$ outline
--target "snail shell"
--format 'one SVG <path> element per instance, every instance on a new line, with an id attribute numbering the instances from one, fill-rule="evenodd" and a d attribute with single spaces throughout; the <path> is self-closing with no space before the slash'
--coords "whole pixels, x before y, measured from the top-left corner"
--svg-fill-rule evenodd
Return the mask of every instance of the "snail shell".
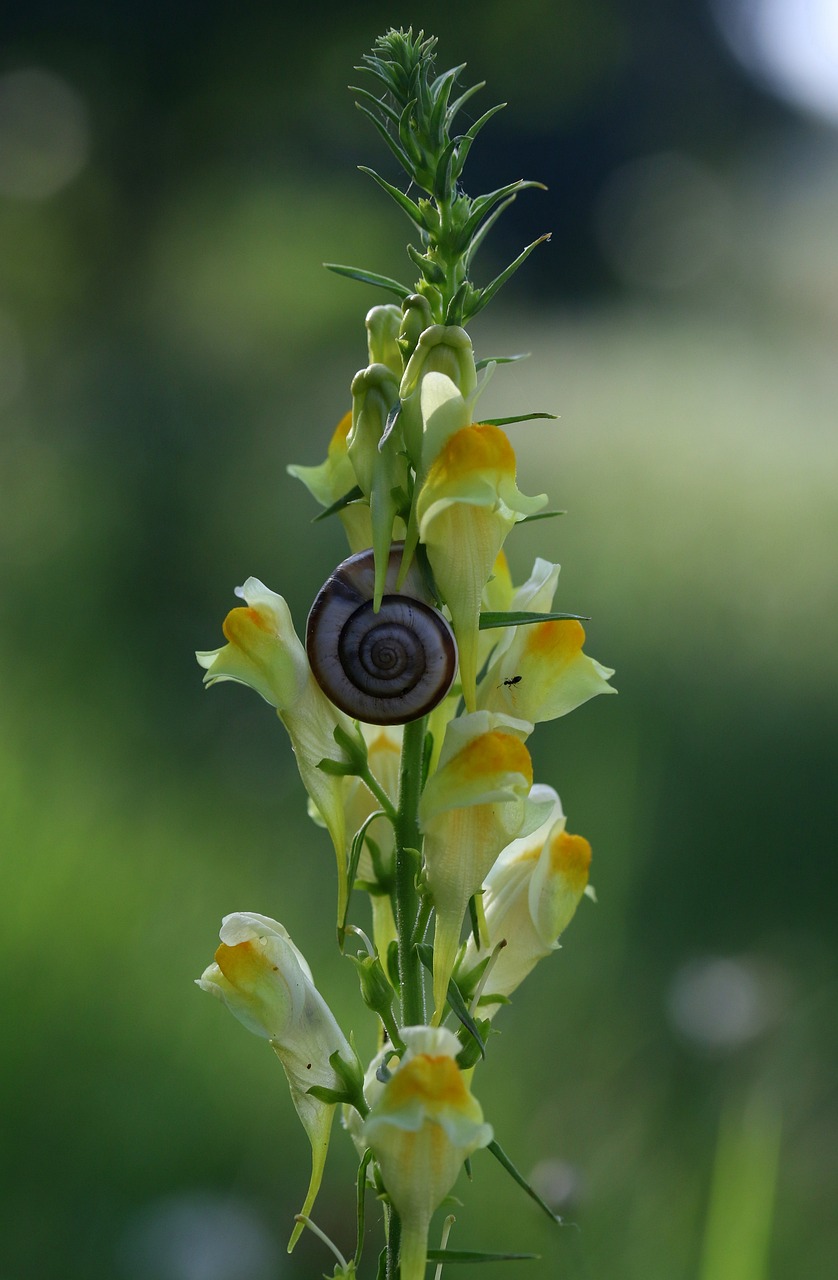
<path id="1" fill-rule="evenodd" d="M 319 685 L 335 705 L 352 717 L 371 724 L 402 724 L 424 716 L 447 695 L 456 673 L 458 659 L 456 642 L 450 624 L 433 605 L 416 564 L 412 565 L 401 591 L 396 592 L 395 585 L 401 563 L 403 544 L 397 542 L 391 549 L 384 594 L 378 613 L 373 612 L 374 562 L 372 549 L 352 555 L 338 566 L 316 597 L 307 622 L 306 645 L 310 666 Z"/>

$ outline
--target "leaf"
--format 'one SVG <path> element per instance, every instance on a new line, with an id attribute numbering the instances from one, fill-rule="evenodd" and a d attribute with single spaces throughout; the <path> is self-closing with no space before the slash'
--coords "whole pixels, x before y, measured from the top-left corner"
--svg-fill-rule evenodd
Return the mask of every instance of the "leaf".
<path id="1" fill-rule="evenodd" d="M 388 277 L 367 270 L 345 265 L 332 263 L 324 263 L 323 266 L 334 273 L 357 281 L 388 290 L 403 299 L 412 295 L 413 290 Z"/>
<path id="2" fill-rule="evenodd" d="M 312 523 L 320 521 L 338 512 L 353 502 L 365 496 L 359 485 L 355 487 L 346 493 L 329 506 L 320 512 L 313 518 Z"/>
<path id="3" fill-rule="evenodd" d="M 516 195 L 511 195 L 499 204 L 485 219 L 474 232 L 470 239 L 464 253 L 464 262 L 466 266 L 470 267 L 477 252 L 486 236 L 502 215 L 516 199 Z"/>
<path id="4" fill-rule="evenodd" d="M 526 516 L 516 523 L 521 524 L 534 521 L 561 516 L 567 514 L 567 510 L 555 510 L 551 511 L 543 511 L 531 514 Z"/>
<path id="5" fill-rule="evenodd" d="M 509 356 L 484 357 L 476 362 L 475 367 L 476 371 L 481 371 L 490 364 L 500 364 L 511 363 L 530 358 L 531 353 L 522 353 Z"/>
<path id="6" fill-rule="evenodd" d="M 546 1203 L 530 1185 L 514 1165 L 497 1142 L 495 1139 L 489 1143 L 487 1148 L 510 1175 L 542 1209 L 556 1225 L 564 1225 L 562 1219 L 550 1209 Z"/>
<path id="7" fill-rule="evenodd" d="M 365 1152 L 360 1163 L 357 1176 L 357 1192 L 356 1205 L 357 1223 L 356 1250 L 354 1258 L 355 1269 L 359 1268 L 363 1249 L 365 1222 L 365 1208 L 366 1172 L 373 1155 L 372 1150 L 368 1148 Z"/>
<path id="8" fill-rule="evenodd" d="M 558 415 L 545 412 L 534 412 L 526 414 L 482 420 L 483 425 L 503 426 L 532 420 L 541 419 L 558 420 Z"/>
<path id="9" fill-rule="evenodd" d="M 398 188 L 384 179 L 368 166 L 358 166 L 359 170 L 372 178 L 402 209 L 416 226 L 421 229 L 425 226 L 420 208 L 406 195 Z"/>
<path id="10" fill-rule="evenodd" d="M 411 165 L 409 157 L 404 153 L 400 145 L 387 128 L 385 123 L 378 119 L 374 112 L 361 102 L 356 102 L 356 108 L 371 121 L 378 131 L 403 168 L 409 173 L 411 172 Z"/>
<path id="11" fill-rule="evenodd" d="M 348 867 L 347 882 L 351 893 L 354 883 L 368 827 L 376 819 L 380 817 L 386 817 L 384 810 L 378 809 L 369 815 L 355 834 L 352 842 Z M 349 895 L 347 895 L 347 901 L 341 928 L 341 932 L 345 932 L 349 907 Z"/>
<path id="12" fill-rule="evenodd" d="M 511 277 L 523 263 L 534 249 L 543 242 L 550 241 L 552 233 L 548 232 L 541 236 L 525 248 L 517 258 L 488 285 L 480 291 L 476 305 L 469 313 L 467 319 L 471 318 L 484 308 L 500 289 Z"/>
<path id="13" fill-rule="evenodd" d="M 475 1021 L 469 1012 L 465 1001 L 455 981 L 452 977 L 449 981 L 447 994 L 449 1004 L 453 1012 L 475 1041 L 480 1051 L 481 1058 L 485 1058 L 485 1042 Z"/>
<path id="14" fill-rule="evenodd" d="M 452 1264 L 460 1263 L 529 1260 L 539 1260 L 541 1255 L 530 1253 L 495 1253 L 466 1250 L 428 1249 L 427 1254 L 428 1261 L 441 1262 Z"/>
<path id="15" fill-rule="evenodd" d="M 589 621 L 589 616 L 561 612 L 539 613 L 521 611 L 499 612 L 486 611 L 480 614 L 479 629 L 484 630 L 502 627 L 532 624 L 555 620 L 566 620 Z"/>
<path id="16" fill-rule="evenodd" d="M 494 205 L 512 195 L 516 195 L 521 191 L 532 188 L 546 190 L 545 185 L 537 181 L 519 179 L 493 191 L 472 201 L 470 215 L 461 233 L 466 241 L 470 241 L 477 230 L 484 217 Z"/>

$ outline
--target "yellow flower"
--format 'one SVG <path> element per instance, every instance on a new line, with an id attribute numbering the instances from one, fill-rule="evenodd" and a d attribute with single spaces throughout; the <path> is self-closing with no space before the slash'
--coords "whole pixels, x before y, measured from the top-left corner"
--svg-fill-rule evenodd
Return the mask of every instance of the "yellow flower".
<path id="1" fill-rule="evenodd" d="M 546 495 L 528 499 L 520 493 L 515 482 L 515 455 L 504 433 L 497 427 L 476 424 L 463 429 L 449 440 L 429 471 L 417 502 L 420 538 L 425 545 L 437 585 L 450 611 L 459 650 L 461 679 L 467 710 L 475 710 L 480 605 L 482 594 L 508 532 L 518 520 L 544 506 Z"/>
<path id="2" fill-rule="evenodd" d="M 352 412 L 348 411 L 339 422 L 332 436 L 325 461 L 317 466 L 288 465 L 287 472 L 302 482 L 319 504 L 325 508 L 329 507 L 355 488 L 358 484 L 348 452 L 347 440 L 352 426 Z M 339 513 L 352 553 L 364 550 L 372 545 L 372 530 L 370 509 L 368 501 L 354 501 L 341 509 Z"/>
<path id="3" fill-rule="evenodd" d="M 559 947 L 559 937 L 570 922 L 587 887 L 591 853 L 590 843 L 582 836 L 568 834 L 559 796 L 552 788 L 536 784 L 530 799 L 550 807 L 544 822 L 531 835 L 515 840 L 504 849 L 486 877 L 482 902 L 486 932 L 479 949 L 470 934 L 458 973 L 464 978 L 482 962 L 488 959 L 502 940 L 505 944 L 497 953 L 486 978 L 480 1015 L 492 1017 L 500 1006 L 491 996 L 509 997 L 540 960 Z"/>
<path id="4" fill-rule="evenodd" d="M 460 1046 L 455 1035 L 444 1028 L 408 1027 L 401 1032 L 408 1050 L 379 1094 L 364 1125 L 364 1137 L 376 1157 L 388 1193 L 401 1221 L 400 1280 L 422 1280 L 425 1272 L 429 1223 L 434 1212 L 453 1186 L 465 1159 L 477 1149 L 488 1145 L 494 1135 L 490 1126 L 483 1121 L 482 1109 L 471 1093 L 466 1078 L 455 1061 Z"/>
<path id="5" fill-rule="evenodd" d="M 477 706 L 482 709 L 510 714 L 535 724 L 562 716 L 598 694 L 617 692 L 608 682 L 613 672 L 585 654 L 582 649 L 586 635 L 581 623 L 573 619 L 561 619 L 504 629 L 477 694 Z M 560 566 L 538 559 L 529 580 L 513 597 L 508 607 L 512 610 L 541 613 L 551 611 Z"/>
<path id="6" fill-rule="evenodd" d="M 316 766 L 324 759 L 342 762 L 342 753 L 333 736 L 336 727 L 353 734 L 353 723 L 327 699 L 312 675 L 304 647 L 297 636 L 286 601 L 252 576 L 239 591 L 247 606 L 233 609 L 224 620 L 223 631 L 228 643 L 217 650 L 196 653 L 199 664 L 205 669 L 204 683 L 209 686 L 228 679 L 250 686 L 274 707 L 290 736 L 302 782 L 328 829 L 335 850 L 338 874 L 338 920 L 342 920 L 347 891 L 347 836 L 343 802 L 343 779 L 323 772 Z"/>
<path id="7" fill-rule="evenodd" d="M 283 1066 L 296 1110 L 312 1146 L 312 1174 L 302 1213 L 309 1215 L 321 1182 L 335 1106 L 309 1094 L 312 1085 L 340 1091 L 344 1084 L 329 1060 L 337 1052 L 351 1070 L 356 1058 L 332 1013 L 314 985 L 308 964 L 280 923 L 252 912 L 230 914 L 223 919 L 215 960 L 196 982 L 202 989 L 219 998 L 250 1031 L 268 1040 Z M 303 1227 L 298 1225 L 291 1237 L 289 1252 Z"/>
<path id="8" fill-rule="evenodd" d="M 462 924 L 470 897 L 478 891 L 500 851 L 524 829 L 531 830 L 542 818 L 542 813 L 527 802 L 532 784 L 532 763 L 523 739 L 532 727 L 507 717 L 480 712 L 458 718 L 449 724 L 437 771 L 430 778 L 420 801 L 419 818 L 424 837 L 425 868 L 436 912 L 433 984 L 436 1024 L 444 1013 L 448 984 L 456 960 Z"/>

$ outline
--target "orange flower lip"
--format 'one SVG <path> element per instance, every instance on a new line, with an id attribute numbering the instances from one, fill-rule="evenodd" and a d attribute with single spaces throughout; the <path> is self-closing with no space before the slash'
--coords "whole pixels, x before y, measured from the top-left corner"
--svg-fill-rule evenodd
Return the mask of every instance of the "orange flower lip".
<path id="1" fill-rule="evenodd" d="M 569 834 L 563 831 L 556 836 L 551 843 L 550 850 L 551 865 L 554 871 L 564 876 L 572 890 L 582 893 L 587 883 L 592 854 L 591 846 L 587 839 L 581 836 Z"/>
<path id="2" fill-rule="evenodd" d="M 225 978 L 235 986 L 241 986 L 257 977 L 260 969 L 264 967 L 264 957 L 260 957 L 251 940 L 246 940 L 231 946 L 222 942 L 217 949 L 214 958 Z"/>
<path id="3" fill-rule="evenodd" d="M 506 435 L 497 427 L 481 424 L 473 424 L 454 433 L 445 444 L 432 467 L 435 484 L 444 484 L 447 480 L 472 472 L 504 472 L 514 477 L 516 470 L 516 460 L 514 451 Z"/>
<path id="4" fill-rule="evenodd" d="M 465 780 L 488 777 L 500 773 L 520 773 L 532 784 L 532 762 L 525 744 L 512 735 L 496 731 L 492 731 L 481 735 L 465 746 L 450 763 Z"/>
<path id="5" fill-rule="evenodd" d="M 461 1073 L 454 1059 L 448 1055 L 431 1056 L 420 1054 L 413 1058 L 396 1072 L 388 1087 L 387 1110 L 395 1110 L 418 1100 L 432 1110 L 446 1105 L 458 1108 L 470 1102 L 470 1096 Z"/>

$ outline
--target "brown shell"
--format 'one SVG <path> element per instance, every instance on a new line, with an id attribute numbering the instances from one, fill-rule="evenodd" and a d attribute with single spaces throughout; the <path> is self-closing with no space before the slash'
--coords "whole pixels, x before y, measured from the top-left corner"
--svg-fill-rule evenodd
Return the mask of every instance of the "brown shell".
<path id="1" fill-rule="evenodd" d="M 349 716 L 369 724 L 401 724 L 423 717 L 447 695 L 457 671 L 457 646 L 451 626 L 433 604 L 417 566 L 412 564 L 401 591 L 394 590 L 402 558 L 403 543 L 396 543 L 391 549 L 384 594 L 378 613 L 373 612 L 374 563 L 372 549 L 358 553 L 341 563 L 323 586 L 312 606 L 307 623 L 306 647 L 312 672 L 329 699 Z"/>

